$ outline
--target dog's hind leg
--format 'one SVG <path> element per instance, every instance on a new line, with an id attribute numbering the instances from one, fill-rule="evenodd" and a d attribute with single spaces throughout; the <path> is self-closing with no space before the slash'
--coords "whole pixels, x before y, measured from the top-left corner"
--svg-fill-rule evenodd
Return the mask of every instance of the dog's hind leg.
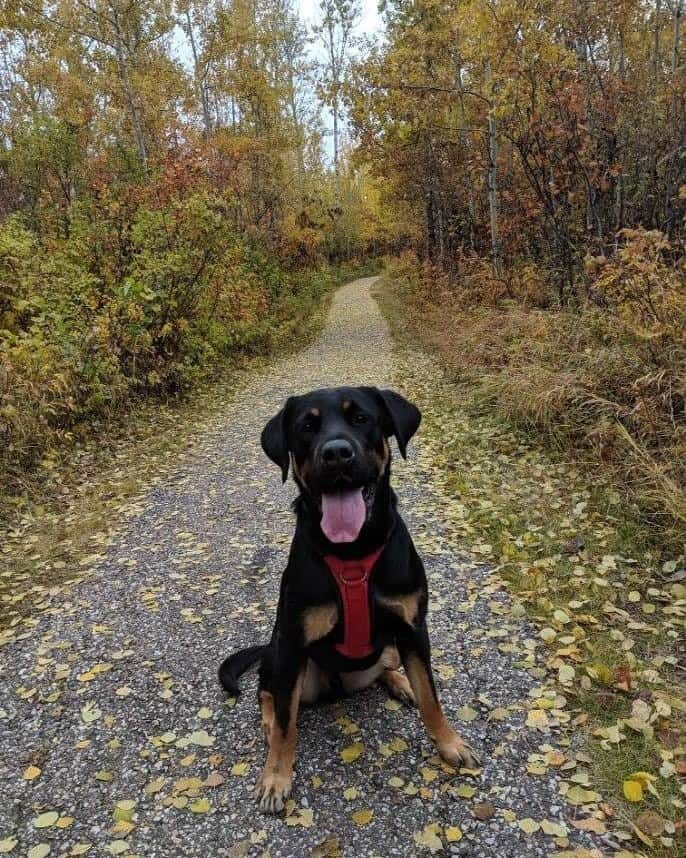
<path id="1" fill-rule="evenodd" d="M 408 706 L 416 706 L 416 701 L 415 696 L 411 686 L 406 676 L 396 669 L 385 669 L 380 677 L 380 681 L 386 688 L 391 696 L 397 699 Z"/>
<path id="2" fill-rule="evenodd" d="M 393 646 L 389 646 L 384 649 L 381 659 L 384 669 L 378 680 L 386 687 L 391 696 L 397 699 L 408 706 L 412 706 L 416 705 L 416 700 L 413 692 L 407 677 L 398 670 L 400 666 L 401 662 L 397 647 Z"/>
<path id="3" fill-rule="evenodd" d="M 331 691 L 331 685 L 329 677 L 312 659 L 308 659 L 303 679 L 303 683 L 301 697 L 301 703 L 306 704 L 314 704 L 319 700 L 320 696 L 325 695 Z"/>

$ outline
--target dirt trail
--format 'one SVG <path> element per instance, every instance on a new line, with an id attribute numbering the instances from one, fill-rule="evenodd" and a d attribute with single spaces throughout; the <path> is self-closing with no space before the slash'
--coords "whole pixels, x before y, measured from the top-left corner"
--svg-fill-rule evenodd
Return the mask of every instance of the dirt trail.
<path id="1" fill-rule="evenodd" d="M 311 347 L 253 376 L 188 452 L 173 475 L 151 490 L 141 511 L 129 523 L 91 576 L 68 593 L 55 593 L 19 638 L 0 650 L 0 840 L 17 837 L 12 855 L 123 855 L 213 858 L 244 855 L 305 856 L 328 839 L 325 854 L 357 857 L 423 855 L 431 844 L 449 854 L 476 856 L 542 856 L 594 842 L 567 824 L 574 811 L 560 796 L 558 774 L 550 767 L 541 776 L 527 773 L 528 756 L 556 747 L 556 711 L 565 701 L 548 699 L 552 734 L 525 726 L 527 708 L 541 682 L 534 629 L 509 613 L 509 599 L 489 570 L 464 555 L 445 512 L 447 504 L 432 480 L 433 466 L 418 434 L 407 462 L 394 460 L 395 480 L 403 511 L 427 567 L 432 597 L 430 623 L 438 685 L 448 715 L 486 760 L 482 774 L 474 779 L 443 769 L 413 710 L 387 708 L 385 692 L 375 688 L 341 704 L 301 711 L 293 806 L 287 819 L 260 816 L 251 793 L 264 756 L 252 675 L 244 679 L 245 694 L 236 705 L 227 704 L 216 680 L 216 667 L 228 651 L 267 639 L 273 619 L 279 582 L 292 530 L 291 485 L 281 488 L 279 473 L 259 449 L 259 430 L 289 394 L 317 386 L 347 383 L 394 384 L 399 370 L 388 331 L 370 291 L 373 277 L 347 284 L 335 294 L 325 332 Z M 517 820 L 548 820 L 548 832 L 526 833 Z M 491 801 L 496 813 L 484 822 L 473 818 L 475 804 Z M 357 760 L 345 764 L 339 752 L 356 742 L 364 747 Z M 29 765 L 41 770 L 32 780 L 23 776 Z M 28 852 L 40 843 L 50 844 L 51 851 Z"/>

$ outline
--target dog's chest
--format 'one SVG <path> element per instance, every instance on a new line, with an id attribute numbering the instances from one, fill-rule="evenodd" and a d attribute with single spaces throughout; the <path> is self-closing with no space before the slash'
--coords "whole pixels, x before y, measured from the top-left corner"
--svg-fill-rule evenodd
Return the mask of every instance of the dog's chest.
<path id="1" fill-rule="evenodd" d="M 374 587 L 366 591 L 360 591 L 357 603 L 351 611 L 350 600 L 343 600 L 338 593 L 332 593 L 333 600 L 307 608 L 303 613 L 303 634 L 306 645 L 319 641 L 337 631 L 344 642 L 346 627 L 356 639 L 349 647 L 338 647 L 339 651 L 351 658 L 359 658 L 369 654 L 373 649 L 372 642 L 380 630 L 379 626 L 389 614 L 409 625 L 414 625 L 419 615 L 421 600 L 421 590 L 408 593 L 394 593 Z M 347 654 L 354 652 L 359 654 Z"/>

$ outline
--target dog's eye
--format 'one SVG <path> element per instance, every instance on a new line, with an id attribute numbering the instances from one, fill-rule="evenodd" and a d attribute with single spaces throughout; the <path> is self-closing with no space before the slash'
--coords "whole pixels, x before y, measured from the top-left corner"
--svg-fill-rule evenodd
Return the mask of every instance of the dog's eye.
<path id="1" fill-rule="evenodd" d="M 302 432 L 307 433 L 312 433 L 316 431 L 317 427 L 317 423 L 316 418 L 312 417 L 308 417 L 301 423 L 301 428 Z"/>
<path id="2" fill-rule="evenodd" d="M 352 419 L 352 423 L 357 425 L 361 425 L 367 422 L 368 419 L 366 413 L 358 411 L 353 414 Z"/>

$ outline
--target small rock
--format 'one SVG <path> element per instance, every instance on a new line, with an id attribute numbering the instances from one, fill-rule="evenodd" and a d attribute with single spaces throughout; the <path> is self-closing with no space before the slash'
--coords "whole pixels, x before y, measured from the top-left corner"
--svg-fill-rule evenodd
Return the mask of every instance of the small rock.
<path id="1" fill-rule="evenodd" d="M 475 805 L 472 809 L 472 812 L 476 819 L 481 821 L 485 821 L 493 817 L 496 811 L 496 809 L 492 802 L 488 801 L 484 801 Z"/>
<path id="2" fill-rule="evenodd" d="M 566 543 L 562 549 L 562 553 L 569 555 L 577 554 L 585 549 L 585 540 L 580 536 L 575 536 Z"/>

